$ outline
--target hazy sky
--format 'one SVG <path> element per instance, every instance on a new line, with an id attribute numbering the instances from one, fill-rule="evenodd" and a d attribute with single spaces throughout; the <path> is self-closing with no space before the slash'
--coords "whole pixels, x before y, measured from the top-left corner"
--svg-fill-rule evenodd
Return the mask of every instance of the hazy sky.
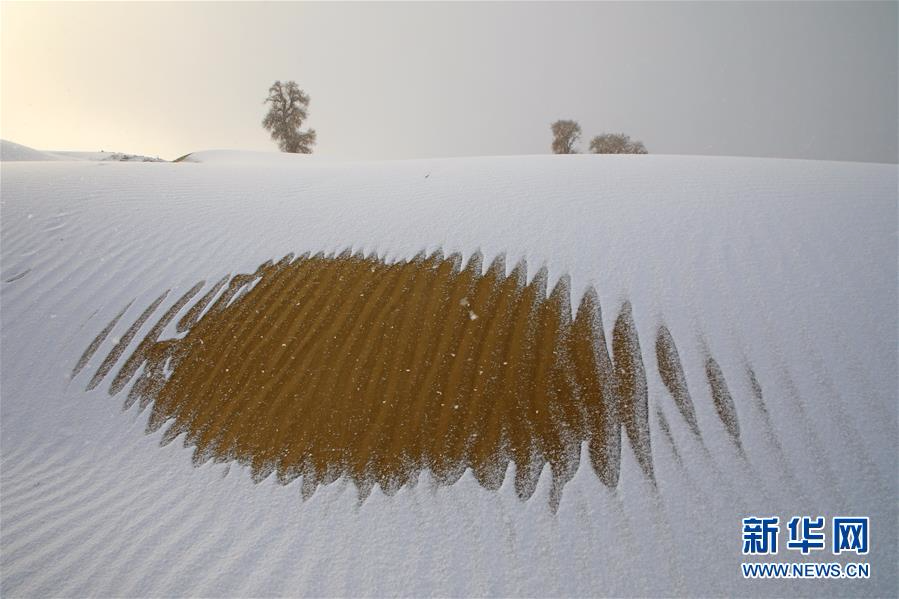
<path id="1" fill-rule="evenodd" d="M 738 2 L 672 3 L 163 3 L 155 4 L 2 2 L 0 137 L 37 148 L 129 151 L 172 158 L 191 151 L 211 148 L 276 149 L 261 125 L 267 88 L 275 79 L 294 80 L 311 96 L 309 125 L 318 130 L 317 154 L 346 158 L 394 158 L 550 152 L 549 123 L 558 118 L 576 118 L 584 129 L 583 151 L 594 134 L 622 130 L 643 141 L 652 153 L 745 155 L 897 162 L 897 3 L 829 2 L 777 3 Z"/>

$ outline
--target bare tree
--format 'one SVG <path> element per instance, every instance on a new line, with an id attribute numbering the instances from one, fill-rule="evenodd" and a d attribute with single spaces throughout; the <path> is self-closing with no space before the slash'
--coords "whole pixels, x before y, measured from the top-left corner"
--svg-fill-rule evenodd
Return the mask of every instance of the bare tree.
<path id="1" fill-rule="evenodd" d="M 276 80 L 270 88 L 265 103 L 271 103 L 269 111 L 262 122 L 263 127 L 270 131 L 272 139 L 277 142 L 280 150 L 284 152 L 310 154 L 316 141 L 316 134 L 314 129 L 301 132 L 300 128 L 308 113 L 309 97 L 294 81 L 281 82 Z"/>
<path id="2" fill-rule="evenodd" d="M 574 146 L 581 136 L 581 129 L 578 123 L 572 120 L 558 120 L 551 124 L 551 129 L 553 134 L 552 151 L 556 154 L 572 154 L 577 153 Z"/>
<path id="3" fill-rule="evenodd" d="M 591 140 L 590 147 L 591 152 L 598 154 L 646 154 L 648 153 L 643 143 L 639 141 L 632 141 L 628 135 L 622 133 L 614 134 L 610 134 L 606 133 L 595 137 Z"/>

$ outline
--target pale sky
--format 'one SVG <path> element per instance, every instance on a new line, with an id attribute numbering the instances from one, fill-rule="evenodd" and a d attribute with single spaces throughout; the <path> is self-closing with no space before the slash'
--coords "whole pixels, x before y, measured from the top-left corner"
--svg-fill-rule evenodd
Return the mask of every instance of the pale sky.
<path id="1" fill-rule="evenodd" d="M 40 149 L 125 151 L 171 158 L 193 151 L 216 148 L 277 150 L 261 126 L 267 89 L 274 80 L 295 80 L 311 97 L 309 125 L 319 132 L 315 153 L 338 158 L 365 159 L 549 153 L 551 138 L 549 124 L 560 117 L 578 120 L 583 128 L 582 152 L 596 133 L 623 131 L 644 142 L 651 153 L 733 155 L 897 162 L 897 62 L 897 3 L 828 2 L 772 3 L 745 2 L 589 3 L 61 3 L 5 2 L 1 4 L 0 137 Z"/>

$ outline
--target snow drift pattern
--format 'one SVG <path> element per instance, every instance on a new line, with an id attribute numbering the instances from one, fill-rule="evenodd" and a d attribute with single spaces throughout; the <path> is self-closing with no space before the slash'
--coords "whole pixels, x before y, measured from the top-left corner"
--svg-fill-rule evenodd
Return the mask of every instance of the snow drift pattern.
<path id="1" fill-rule="evenodd" d="M 316 165 L 284 155 L 234 156 L 227 164 L 2 163 L 0 438 L 0 596 L 285 596 L 436 596 L 569 597 L 756 596 L 760 585 L 739 575 L 740 520 L 747 515 L 869 515 L 872 519 L 872 578 L 866 581 L 783 580 L 764 583 L 766 594 L 782 596 L 893 596 L 897 587 L 896 446 L 896 168 L 884 165 L 696 157 L 543 156 Z M 528 256 L 528 282 L 547 263 L 551 290 L 559 273 L 570 273 L 574 319 L 586 284 L 596 284 L 610 360 L 616 319 L 626 298 L 631 304 L 647 383 L 653 478 L 645 476 L 624 434 L 617 486 L 608 488 L 593 472 L 588 444 L 554 514 L 550 508 L 551 468 L 546 464 L 530 501 L 516 495 L 514 461 L 497 492 L 483 488 L 468 469 L 453 486 L 437 485 L 429 470 L 388 498 L 377 484 L 363 503 L 350 477 L 320 487 L 301 503 L 302 478 L 282 486 L 274 474 L 254 485 L 249 467 L 230 461 L 193 468 L 182 438 L 159 448 L 167 424 L 151 435 L 142 435 L 153 409 L 119 411 L 133 383 L 111 398 L 107 390 L 127 359 L 173 304 L 201 278 L 207 281 L 157 337 L 182 337 L 176 326 L 228 271 L 231 275 L 198 316 L 208 312 L 236 273 L 254 273 L 261 262 L 296 249 L 338 253 L 348 245 L 403 260 L 441 244 L 446 254 L 483 247 L 486 263 L 505 251 L 510 272 L 519 256 Z M 691 428 L 661 375 L 656 340 L 663 324 L 674 340 L 684 388 L 701 437 Z M 742 453 L 720 419 L 707 378 L 708 357 L 717 361 L 737 411 Z M 135 333 L 96 388 L 82 392 L 104 360 L 147 307 L 171 289 Z M 87 346 L 134 299 L 73 380 L 68 377 Z"/>
<path id="2" fill-rule="evenodd" d="M 619 474 L 622 425 L 645 475 L 653 480 L 646 378 L 630 306 L 625 302 L 615 323 L 609 356 L 596 293 L 588 290 L 572 319 L 567 277 L 561 278 L 547 298 L 547 271 L 542 268 L 529 283 L 523 261 L 507 275 L 502 255 L 482 274 L 482 255 L 474 253 L 463 270 L 461 255 L 434 254 L 391 263 L 347 251 L 338 256 L 288 257 L 261 265 L 255 273 L 222 278 L 185 313 L 176 327 L 185 337 L 158 340 L 164 329 L 204 286 L 198 282 L 166 311 L 114 376 L 109 394 L 117 394 L 144 367 L 128 394 L 126 405 L 152 406 L 150 432 L 173 420 L 163 438 L 169 442 L 183 432 L 195 449 L 195 462 L 234 459 L 250 465 L 258 480 L 275 472 L 283 483 L 302 475 L 304 496 L 321 484 L 348 474 L 366 497 L 376 482 L 389 494 L 417 479 L 420 470 L 429 469 L 441 483 L 455 482 L 469 466 L 484 488 L 499 489 L 510 460 L 516 463 L 515 489 L 522 499 L 532 495 L 545 462 L 551 464 L 554 504 L 579 465 L 581 444 L 586 442 L 593 469 L 605 485 L 615 487 Z M 699 431 L 673 338 L 663 326 L 655 343 L 660 373 L 686 422 L 698 437 Z M 735 408 L 718 364 L 709 356 L 706 369 L 715 406 L 734 442 L 740 444 Z M 88 389 L 96 387 L 111 370 L 137 332 L 165 299 L 167 291 L 146 308 L 117 343 L 90 380 Z M 78 374 L 124 313 L 127 307 L 92 342 L 74 369 Z"/>

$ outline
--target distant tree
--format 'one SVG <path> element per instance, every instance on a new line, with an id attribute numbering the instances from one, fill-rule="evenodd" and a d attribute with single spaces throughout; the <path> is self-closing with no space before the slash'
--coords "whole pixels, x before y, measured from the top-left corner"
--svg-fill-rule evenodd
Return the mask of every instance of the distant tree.
<path id="1" fill-rule="evenodd" d="M 301 131 L 300 128 L 307 117 L 307 112 L 310 98 L 294 81 L 281 82 L 276 80 L 269 90 L 265 103 L 271 104 L 269 111 L 262 122 L 263 127 L 270 131 L 272 140 L 276 141 L 282 152 L 310 154 L 316 141 L 316 130 Z"/>
<path id="2" fill-rule="evenodd" d="M 581 135 L 581 129 L 578 123 L 572 120 L 558 120 L 551 124 L 551 129 L 553 134 L 552 151 L 556 154 L 571 154 L 576 153 L 574 147 Z"/>
<path id="3" fill-rule="evenodd" d="M 632 141 L 628 135 L 622 133 L 614 134 L 610 134 L 606 133 L 595 137 L 591 140 L 590 147 L 591 152 L 598 154 L 646 154 L 648 153 L 643 143 L 639 141 Z"/>

